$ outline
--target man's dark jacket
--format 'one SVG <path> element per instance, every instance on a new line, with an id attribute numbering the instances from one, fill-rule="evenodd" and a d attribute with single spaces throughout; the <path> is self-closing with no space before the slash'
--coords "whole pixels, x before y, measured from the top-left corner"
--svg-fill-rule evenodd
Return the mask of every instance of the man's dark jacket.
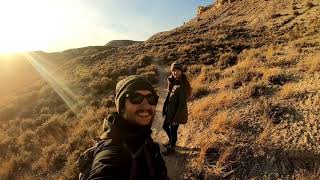
<path id="1" fill-rule="evenodd" d="M 143 127 L 132 124 L 129 124 L 117 114 L 112 114 L 113 118 L 108 118 L 113 120 L 110 124 L 110 128 L 108 132 L 105 133 L 103 138 L 105 142 L 98 146 L 95 152 L 95 156 L 88 179 L 92 180 L 113 179 L 121 180 L 132 179 L 151 179 L 158 180 L 168 179 L 166 166 L 157 143 L 154 143 L 150 136 L 151 132 L 150 127 Z"/>
<path id="2" fill-rule="evenodd" d="M 190 85 L 188 83 L 187 77 L 183 74 L 182 74 L 180 79 L 176 80 L 172 75 L 168 77 L 167 82 L 168 80 L 168 94 L 165 101 L 163 110 L 163 114 L 167 117 L 164 118 L 170 123 L 175 122 L 179 124 L 186 124 L 188 120 L 188 116 L 187 101 Z"/>

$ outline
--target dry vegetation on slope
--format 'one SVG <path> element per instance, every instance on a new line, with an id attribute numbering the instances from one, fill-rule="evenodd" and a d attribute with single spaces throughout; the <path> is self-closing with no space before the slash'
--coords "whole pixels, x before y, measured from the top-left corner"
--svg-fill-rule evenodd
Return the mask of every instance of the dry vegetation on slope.
<path id="1" fill-rule="evenodd" d="M 188 74 L 193 86 L 193 99 L 189 102 L 190 122 L 180 129 L 179 147 L 198 150 L 182 152 L 176 156 L 181 159 L 180 171 L 185 174 L 172 176 L 178 179 L 252 178 L 274 178 L 278 177 L 297 178 L 319 178 L 320 148 L 319 121 L 320 93 L 320 35 L 320 8 L 319 1 L 305 0 L 233 0 L 231 1 L 220 1 L 184 25 L 173 30 L 156 34 L 144 42 L 137 42 L 129 46 L 113 47 L 89 47 L 64 51 L 58 56 L 63 60 L 53 74 L 64 78 L 75 96 L 77 106 L 72 112 L 47 82 L 40 81 L 20 90 L 0 111 L 1 128 L 0 155 L 0 176 L 4 179 L 77 179 L 77 171 L 74 163 L 80 152 L 90 146 L 101 131 L 101 122 L 105 115 L 113 109 L 110 97 L 117 80 L 128 74 L 145 74 L 155 85 L 158 80 L 157 68 L 152 62 L 153 57 L 161 59 L 161 65 L 166 66 L 176 60 L 188 65 Z"/>

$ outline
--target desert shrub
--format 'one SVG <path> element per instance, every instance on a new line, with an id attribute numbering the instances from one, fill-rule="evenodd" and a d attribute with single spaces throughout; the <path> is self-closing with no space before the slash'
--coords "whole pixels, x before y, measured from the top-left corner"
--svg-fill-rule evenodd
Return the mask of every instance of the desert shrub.
<path id="1" fill-rule="evenodd" d="M 78 179 L 79 173 L 78 169 L 77 164 L 76 162 L 79 156 L 78 153 L 73 153 L 67 157 L 67 162 L 66 162 L 60 177 L 59 178 L 67 180 L 71 180 Z"/>
<path id="2" fill-rule="evenodd" d="M 277 85 L 283 85 L 289 81 L 289 77 L 283 74 L 275 74 L 277 75 L 272 75 L 268 77 L 268 81 L 272 84 Z"/>
<path id="3" fill-rule="evenodd" d="M 230 67 L 236 64 L 238 60 L 237 54 L 229 52 L 227 53 L 225 53 L 219 57 L 218 66 L 222 69 L 226 69 L 224 68 Z"/>
<path id="4" fill-rule="evenodd" d="M 158 77 L 156 72 L 146 72 L 139 74 L 145 77 L 153 84 L 159 83 L 158 82 Z"/>
<path id="5" fill-rule="evenodd" d="M 276 67 L 287 68 L 291 66 L 296 64 L 297 62 L 296 63 L 295 59 L 278 57 L 273 57 L 275 58 L 271 58 L 267 63 L 269 67 Z"/>
<path id="6" fill-rule="evenodd" d="M 202 168 L 203 168 L 206 166 L 214 166 L 220 154 L 221 148 L 224 148 L 225 145 L 221 142 L 220 143 L 216 136 L 211 137 L 213 138 L 209 138 L 207 139 L 205 138 L 200 141 L 202 147 L 197 160 L 198 161 L 197 165 L 199 169 Z"/>
<path id="7" fill-rule="evenodd" d="M 28 118 L 33 116 L 34 115 L 35 105 L 39 99 L 38 92 L 34 91 L 31 91 L 33 92 L 22 94 L 24 95 L 19 95 L 11 105 L 12 107 L 15 111 L 16 117 L 24 118 Z"/>
<path id="8" fill-rule="evenodd" d="M 137 74 L 141 75 L 147 78 L 150 82 L 154 84 L 158 83 L 158 73 L 156 65 L 149 65 L 151 66 L 147 66 L 143 68 L 138 69 L 136 73 Z"/>
<path id="9" fill-rule="evenodd" d="M 67 139 L 68 126 L 67 125 L 64 121 L 63 116 L 58 116 L 56 115 L 52 117 L 51 118 L 36 129 L 36 133 L 39 138 L 40 141 L 45 144 L 55 142 L 65 142 Z"/>
<path id="10" fill-rule="evenodd" d="M 260 80 L 263 76 L 263 74 L 259 72 L 253 71 L 241 71 L 243 72 L 238 72 L 234 73 L 234 76 L 235 80 L 245 83 L 252 81 L 256 81 Z"/>
<path id="11" fill-rule="evenodd" d="M 231 68 L 231 81 L 230 87 L 236 89 L 242 86 L 247 84 L 252 81 L 256 82 L 260 80 L 264 75 L 255 68 L 257 65 L 258 64 L 254 61 L 250 60 L 245 60 L 240 62 L 235 66 Z M 226 71 L 223 75 L 227 75 L 230 74 L 230 72 Z"/>
<path id="12" fill-rule="evenodd" d="M 97 70 L 95 69 L 91 71 L 91 77 L 96 78 L 100 76 L 100 72 Z"/>
<path id="13" fill-rule="evenodd" d="M 316 167 L 313 171 L 301 170 L 303 169 L 299 170 L 298 170 L 293 174 L 291 178 L 293 179 L 300 180 L 304 180 L 308 179 L 311 180 L 315 180 L 320 178 L 320 168 L 318 167 Z"/>
<path id="14" fill-rule="evenodd" d="M 306 2 L 308 3 L 306 4 L 308 8 L 311 8 L 316 6 L 318 5 L 313 2 L 309 1 L 310 2 Z"/>
<path id="15" fill-rule="evenodd" d="M 292 13 L 296 16 L 300 15 L 300 12 L 297 10 Z"/>
<path id="16" fill-rule="evenodd" d="M 203 53 L 205 54 L 200 54 L 199 59 L 200 62 L 211 62 L 211 64 L 214 64 L 215 63 L 215 59 L 212 53 Z"/>
<path id="17" fill-rule="evenodd" d="M 168 63 L 168 62 L 172 62 L 177 60 L 179 58 L 179 54 L 178 53 L 180 52 L 170 52 L 161 56 L 164 56 L 161 58 L 165 60 L 164 61 Z"/>
<path id="18" fill-rule="evenodd" d="M 320 62 L 318 57 L 320 56 L 313 55 L 311 56 L 309 56 L 304 59 L 297 64 L 299 70 L 304 71 L 308 71 L 306 72 L 312 73 L 319 72 L 320 70 Z"/>
<path id="19" fill-rule="evenodd" d="M 57 172 L 63 168 L 66 164 L 67 163 L 68 149 L 68 145 L 64 144 L 61 145 L 57 144 L 53 144 L 44 148 L 43 149 L 41 155 L 39 158 L 32 166 L 33 171 L 43 175 L 48 174 L 53 174 Z"/>
<path id="20" fill-rule="evenodd" d="M 297 110 L 292 107 L 288 107 L 281 105 L 277 104 L 279 105 L 269 105 L 267 109 L 266 110 L 266 114 L 273 124 L 277 124 L 283 121 L 290 121 L 292 122 L 297 121 L 302 119 L 301 115 L 297 112 Z"/>
<path id="21" fill-rule="evenodd" d="M 19 136 L 17 140 L 17 143 L 20 149 L 20 151 L 26 151 L 31 152 L 37 154 L 40 152 L 41 147 L 39 146 L 37 136 L 34 131 L 30 130 L 25 131 L 27 132 L 21 133 L 23 134 Z M 37 155 L 34 155 L 33 158 L 37 157 Z"/>
<path id="22" fill-rule="evenodd" d="M 204 136 L 200 143 L 202 148 L 197 159 L 197 163 L 196 168 L 200 171 L 206 170 L 209 174 L 205 175 L 204 179 L 218 179 L 223 176 L 223 170 L 219 164 L 217 164 L 220 157 L 224 152 L 227 147 L 230 146 L 230 142 L 228 142 L 228 138 L 227 138 L 223 136 L 219 136 L 212 134 L 207 134 L 209 135 L 204 135 Z"/>
<path id="23" fill-rule="evenodd" d="M 285 74 L 283 69 L 276 67 L 278 68 L 264 69 L 259 68 L 261 69 L 259 70 L 263 72 L 263 79 L 271 84 L 276 85 L 283 85 L 293 79 L 289 76 L 290 75 Z"/>
<path id="24" fill-rule="evenodd" d="M 150 64 L 152 61 L 152 57 L 147 55 L 141 54 L 143 55 L 139 55 L 137 58 L 137 62 L 139 66 L 140 67 L 144 67 L 150 65 Z"/>
<path id="25" fill-rule="evenodd" d="M 48 114 L 42 114 L 37 118 L 36 122 L 37 120 L 36 124 L 39 125 L 40 125 L 52 117 L 54 115 Z"/>
<path id="26" fill-rule="evenodd" d="M 116 79 L 120 76 L 122 76 L 130 74 L 130 70 L 133 70 L 128 67 L 132 64 L 127 63 L 127 64 L 124 62 L 120 63 L 118 62 L 119 63 L 118 65 L 114 64 L 110 64 L 109 67 L 108 79 L 109 78 L 110 78 L 114 80 L 118 80 Z"/>
<path id="27" fill-rule="evenodd" d="M 189 53 L 192 49 L 193 47 L 190 45 L 182 45 L 178 47 L 178 52 L 180 52 Z"/>
<path id="28" fill-rule="evenodd" d="M 206 86 L 205 85 L 201 85 L 197 84 L 198 85 L 192 85 L 192 93 L 191 97 L 194 98 L 200 98 L 204 96 L 209 94 L 210 93 L 210 89 Z"/>
<path id="29" fill-rule="evenodd" d="M 0 165 L 0 175 L 1 179 L 7 180 L 16 179 L 20 179 L 21 175 L 27 172 L 30 172 L 31 164 L 32 161 L 28 158 L 32 157 L 32 153 L 28 152 L 23 152 L 25 153 L 21 153 L 18 155 L 14 155 L 10 156 L 10 158 L 3 160 Z"/>
<path id="30" fill-rule="evenodd" d="M 137 69 L 136 73 L 139 74 L 147 72 L 157 72 L 157 66 L 153 64 L 142 68 Z"/>
<path id="31" fill-rule="evenodd" d="M 214 117 L 211 122 L 212 122 L 210 129 L 212 132 L 219 133 L 227 133 L 228 129 L 229 131 L 230 125 L 230 120 L 228 116 L 229 116 L 228 112 L 222 112 L 220 113 L 215 116 Z"/>
<path id="32" fill-rule="evenodd" d="M 81 124 L 80 124 L 76 126 L 78 129 L 74 129 L 70 136 L 69 140 L 70 150 L 72 152 L 77 150 L 82 152 L 93 145 L 94 145 L 94 138 L 96 138 L 99 132 L 102 132 L 102 126 L 94 132 L 90 132 L 87 127 L 85 127 Z M 102 122 L 101 123 L 102 125 Z"/>
<path id="33" fill-rule="evenodd" d="M 235 89 L 237 89 L 243 85 L 242 81 L 238 80 L 235 81 L 234 80 L 230 86 L 230 88 Z"/>
<path id="34" fill-rule="evenodd" d="M 82 117 L 80 121 L 80 125 L 84 128 L 90 131 L 91 130 L 94 135 L 93 137 L 92 135 L 92 139 L 98 136 L 99 131 L 96 130 L 102 129 L 102 126 L 103 120 L 107 115 L 110 112 L 115 110 L 111 108 L 102 107 L 97 109 L 93 108 L 87 108 L 86 112 L 84 112 Z"/>
<path id="35" fill-rule="evenodd" d="M 7 129 L 6 130 L 8 134 L 10 134 L 11 137 L 15 137 L 19 136 L 22 131 L 21 130 L 19 125 L 20 123 L 20 119 L 11 119 L 13 120 L 9 120 L 8 123 L 8 127 L 11 127 Z"/>
<path id="36" fill-rule="evenodd" d="M 192 114 L 196 114 L 198 118 L 199 117 L 204 117 L 209 114 L 210 114 L 218 109 L 222 110 L 231 106 L 238 101 L 245 97 L 243 94 L 239 94 L 229 91 L 221 91 L 223 92 L 216 93 L 216 94 L 205 97 L 196 102 L 190 112 Z"/>
<path id="37" fill-rule="evenodd" d="M 209 94 L 211 90 L 210 89 L 206 84 L 216 80 L 219 79 L 220 75 L 220 70 L 218 70 L 212 67 L 208 66 L 203 66 L 200 71 L 195 68 L 197 67 L 193 67 L 193 69 L 191 69 L 192 73 L 199 73 L 198 76 L 194 77 L 194 79 L 192 79 L 191 84 L 190 82 L 192 89 L 192 97 L 195 98 L 199 98 L 201 97 Z"/>
<path id="38" fill-rule="evenodd" d="M 50 111 L 49 107 L 45 106 L 41 108 L 40 113 L 42 114 L 46 114 L 50 113 Z"/>
<path id="39" fill-rule="evenodd" d="M 198 64 L 194 65 L 192 65 L 188 67 L 187 73 L 191 79 L 193 79 L 197 77 L 201 72 L 202 65 Z"/>
<path id="40" fill-rule="evenodd" d="M 221 76 L 221 71 L 218 69 L 214 67 L 208 66 L 207 66 L 203 68 L 202 71 L 205 75 L 204 80 L 203 82 L 205 83 L 209 83 L 214 81 L 219 80 L 219 79 Z"/>
<path id="41" fill-rule="evenodd" d="M 233 69 L 231 70 L 234 74 L 234 76 L 236 76 L 240 77 L 244 76 L 247 72 L 252 71 L 252 69 L 253 69 L 258 66 L 258 63 L 252 59 L 248 59 L 246 60 L 240 61 L 237 65 L 229 69 Z M 228 73 L 228 70 L 224 70 L 227 71 Z"/>
<path id="42" fill-rule="evenodd" d="M 16 142 L 17 142 L 17 138 L 10 137 L 6 137 L 8 138 L 3 139 L 0 144 L 0 157 L 3 159 L 9 159 L 10 157 L 19 153 L 20 149 Z"/>
<path id="43" fill-rule="evenodd" d="M 221 71 L 215 67 L 210 65 L 208 66 L 201 66 L 201 67 L 200 71 L 198 68 L 200 67 L 191 67 L 194 69 L 190 70 L 192 74 L 191 74 L 192 80 L 193 78 L 192 82 L 196 87 L 198 82 L 199 84 L 210 83 L 219 79 L 221 75 Z M 194 74 L 197 73 L 197 75 L 192 75 L 193 74 Z"/>
<path id="44" fill-rule="evenodd" d="M 245 146 L 241 144 L 236 144 L 238 145 L 234 145 L 226 147 L 221 153 L 216 163 L 217 167 L 216 168 L 218 175 L 219 175 L 223 177 L 227 177 L 231 174 L 237 174 L 237 177 L 241 177 L 245 174 L 246 174 L 244 167 L 250 165 L 249 163 L 253 157 L 253 152 L 251 148 L 247 146 Z M 245 172 L 243 174 L 242 170 L 243 171 Z"/>
<path id="45" fill-rule="evenodd" d="M 270 95 L 272 93 L 272 89 L 268 86 L 266 84 L 258 82 L 259 83 L 254 83 L 249 85 L 248 88 L 249 97 L 253 97 L 254 98 L 262 96 Z"/>
<path id="46" fill-rule="evenodd" d="M 298 83 L 288 83 L 283 86 L 279 93 L 279 95 L 280 97 L 285 99 L 296 98 L 302 98 L 306 97 L 309 93 L 313 93 L 317 91 L 318 91 L 318 87 L 315 85 L 310 84 L 306 82 L 302 82 Z"/>
<path id="47" fill-rule="evenodd" d="M 62 104 L 61 104 L 55 107 L 55 113 L 59 114 L 64 113 L 71 107 L 66 106 L 68 105 L 64 103 Z"/>
<path id="48" fill-rule="evenodd" d="M 71 119 L 75 117 L 76 117 L 77 114 L 75 114 L 77 113 L 71 110 L 69 110 L 65 112 L 65 119 Z"/>
<path id="49" fill-rule="evenodd" d="M 34 120 L 29 118 L 27 119 L 22 119 L 21 122 L 20 127 L 22 131 L 27 131 L 25 130 L 31 129 L 35 127 L 34 124 Z"/>
<path id="50" fill-rule="evenodd" d="M 87 83 L 91 81 L 91 77 L 89 76 L 84 76 L 80 78 L 79 81 L 79 82 L 83 83 Z"/>
<path id="51" fill-rule="evenodd" d="M 112 89 L 114 84 L 113 85 L 113 81 L 112 79 L 107 77 L 102 77 L 104 78 L 94 80 L 89 83 L 89 88 L 96 93 L 102 93 L 109 89 Z"/>
<path id="52" fill-rule="evenodd" d="M 271 17 L 273 19 L 279 18 L 279 17 L 283 16 L 283 15 L 279 13 L 274 13 L 276 14 L 272 14 Z"/>
<path id="53" fill-rule="evenodd" d="M 239 60 L 244 61 L 251 61 L 265 59 L 264 54 L 263 54 L 261 49 L 256 49 L 252 48 L 254 49 L 246 49 L 241 52 L 239 56 Z"/>
<path id="54" fill-rule="evenodd" d="M 109 97 L 107 98 L 103 98 L 101 101 L 101 106 L 106 107 L 108 108 L 113 106 L 114 108 L 115 106 L 115 104 L 113 99 L 111 98 L 113 97 Z"/>

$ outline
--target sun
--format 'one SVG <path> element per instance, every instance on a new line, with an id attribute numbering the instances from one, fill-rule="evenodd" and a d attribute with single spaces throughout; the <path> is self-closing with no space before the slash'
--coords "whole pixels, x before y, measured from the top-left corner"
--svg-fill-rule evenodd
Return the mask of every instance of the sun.
<path id="1" fill-rule="evenodd" d="M 58 38 L 65 38 L 64 33 L 68 30 L 68 26 L 72 21 L 70 18 L 70 3 L 60 0 L 30 0 L 26 1 L 16 0 L 12 0 L 8 1 L 0 1 L 0 53 L 17 52 L 25 51 L 46 50 L 56 42 Z"/>
<path id="2" fill-rule="evenodd" d="M 72 48 L 94 45 L 105 44 L 107 40 L 115 39 L 119 37 L 123 38 L 124 36 L 121 32 L 119 33 L 109 29 L 103 25 L 107 22 L 105 22 L 103 14 L 97 12 L 95 8 L 89 4 L 90 1 L 82 0 L 24 0 L 6 0 L 0 1 L 0 53 L 33 51 L 42 51 L 49 52 L 60 51 Z"/>
<path id="3" fill-rule="evenodd" d="M 47 39 L 43 37 L 40 30 L 40 26 L 43 26 L 42 31 L 47 31 L 46 23 L 42 24 L 41 21 L 44 22 L 47 17 L 47 13 L 43 13 L 48 10 L 43 6 L 40 8 L 36 8 L 40 6 L 33 6 L 39 2 L 33 1 L 24 1 L 12 0 L 10 1 L 1 1 L 0 10 L 0 22 L 1 26 L 0 31 L 0 53 L 4 53 L 22 51 L 34 50 L 40 48 L 44 48 Z"/>

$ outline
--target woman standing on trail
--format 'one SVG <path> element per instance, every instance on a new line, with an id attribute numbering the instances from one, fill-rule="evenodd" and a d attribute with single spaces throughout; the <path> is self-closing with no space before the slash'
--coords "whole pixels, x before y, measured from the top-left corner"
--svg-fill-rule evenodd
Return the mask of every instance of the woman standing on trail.
<path id="1" fill-rule="evenodd" d="M 165 118 L 164 123 L 162 128 L 164 129 L 169 138 L 169 142 L 165 145 L 167 148 L 163 155 L 168 155 L 174 152 L 175 147 L 177 140 L 177 133 L 179 124 L 186 124 L 188 119 L 187 101 L 188 97 L 191 93 L 191 87 L 189 82 L 185 74 L 183 74 L 184 69 L 181 63 L 174 62 L 171 66 L 171 75 L 167 78 L 168 86 L 168 93 L 164 103 L 163 110 L 163 115 Z"/>

